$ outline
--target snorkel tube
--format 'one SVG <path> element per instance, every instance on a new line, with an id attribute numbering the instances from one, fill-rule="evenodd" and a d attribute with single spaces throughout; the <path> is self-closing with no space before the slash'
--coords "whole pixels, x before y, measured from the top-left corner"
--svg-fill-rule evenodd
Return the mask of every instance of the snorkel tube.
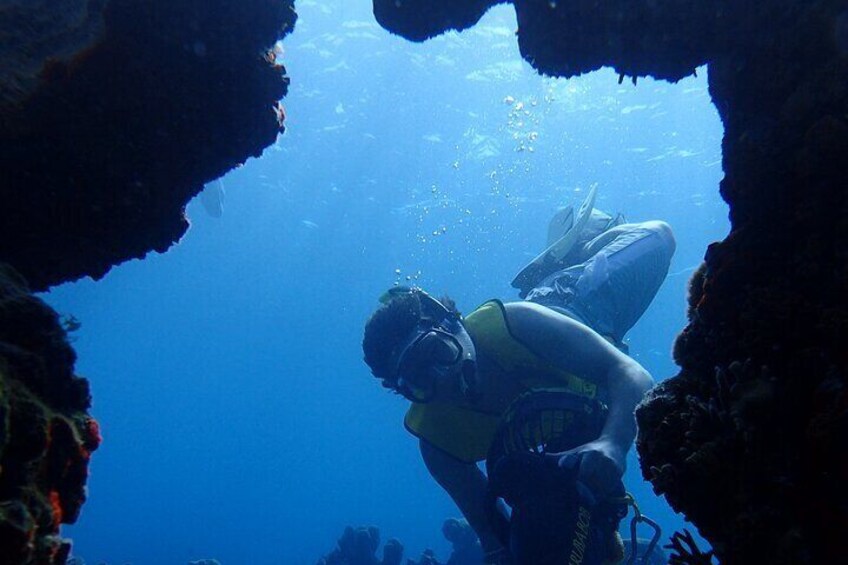
<path id="1" fill-rule="evenodd" d="M 478 373 L 476 361 L 470 358 L 466 358 L 461 362 L 460 375 L 460 389 L 463 396 L 467 401 L 473 404 L 477 403 L 482 398 L 481 384 L 481 380 Z"/>

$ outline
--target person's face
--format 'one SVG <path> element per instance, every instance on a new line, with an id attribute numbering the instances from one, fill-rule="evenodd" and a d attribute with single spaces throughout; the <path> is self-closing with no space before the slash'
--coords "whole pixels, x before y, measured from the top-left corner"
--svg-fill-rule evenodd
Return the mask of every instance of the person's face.
<path id="1" fill-rule="evenodd" d="M 473 343 L 468 333 L 458 320 L 450 320 L 433 327 L 420 329 L 412 338 L 399 358 L 397 380 L 399 392 L 414 402 L 458 402 L 466 399 L 469 382 L 475 376 L 469 373 L 475 370 L 474 364 L 476 356 Z"/>

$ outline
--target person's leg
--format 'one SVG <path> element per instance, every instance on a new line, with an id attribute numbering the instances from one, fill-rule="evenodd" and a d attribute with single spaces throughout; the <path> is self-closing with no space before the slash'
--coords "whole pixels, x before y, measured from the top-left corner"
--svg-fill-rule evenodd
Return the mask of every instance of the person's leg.
<path id="1" fill-rule="evenodd" d="M 665 277 L 675 248 L 675 241 L 670 228 L 665 222 L 651 221 L 638 224 L 621 224 L 599 235 L 585 245 L 586 261 L 553 273 L 528 293 L 525 299 L 556 309 L 574 317 L 615 342 L 621 343 L 626 333 L 642 315 L 654 297 Z"/>

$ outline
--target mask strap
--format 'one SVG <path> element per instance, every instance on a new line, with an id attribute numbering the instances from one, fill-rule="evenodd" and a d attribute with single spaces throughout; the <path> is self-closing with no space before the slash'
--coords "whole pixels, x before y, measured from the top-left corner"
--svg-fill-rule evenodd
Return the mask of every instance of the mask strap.
<path id="1" fill-rule="evenodd" d="M 460 389 L 466 400 L 473 403 L 478 401 L 481 397 L 480 384 L 478 379 L 476 362 L 470 359 L 463 359 L 461 367 Z"/>

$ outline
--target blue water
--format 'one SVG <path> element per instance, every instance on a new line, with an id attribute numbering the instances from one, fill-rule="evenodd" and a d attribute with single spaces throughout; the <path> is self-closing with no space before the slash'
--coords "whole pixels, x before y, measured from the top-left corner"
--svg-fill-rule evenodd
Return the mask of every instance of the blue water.
<path id="1" fill-rule="evenodd" d="M 459 513 L 425 471 L 414 441 L 401 426 L 406 402 L 382 389 L 361 360 L 361 329 L 383 289 L 408 279 L 437 293 L 449 292 L 466 312 L 489 297 L 516 298 L 508 281 L 544 243 L 547 221 L 558 207 L 580 201 L 589 185 L 599 183 L 599 208 L 623 212 L 630 221 L 662 219 L 674 226 L 679 244 L 670 275 L 649 311 L 630 334 L 631 352 L 659 381 L 677 373 L 669 354 L 675 334 L 684 326 L 686 282 L 710 242 L 725 237 L 727 208 L 719 198 L 721 125 L 707 93 L 706 70 L 675 85 L 647 80 L 619 85 L 614 72 L 603 71 L 568 81 L 542 78 L 520 59 L 513 33 L 517 24 L 508 6 L 492 10 L 475 29 L 415 45 L 389 35 L 372 21 L 369 2 L 300 0 L 297 30 L 284 42 L 285 62 L 293 83 L 286 103 L 288 131 L 262 155 L 224 177 L 224 216 L 212 218 L 196 200 L 186 210 L 193 225 L 181 242 L 166 253 L 116 267 L 100 282 L 86 280 L 54 289 L 44 298 L 60 312 L 77 316 L 83 324 L 75 339 L 79 373 L 90 379 L 105 442 L 91 462 L 90 497 L 77 524 L 63 531 L 75 540 L 75 553 L 91 564 L 184 565 L 189 559 L 218 558 L 223 565 L 310 564 L 331 549 L 346 524 L 377 524 L 384 538 L 400 537 L 413 559 L 429 546 L 446 559 L 449 549 L 440 532 L 442 519 Z M 684 525 L 641 479 L 633 452 L 625 480 L 646 513 L 662 522 L 667 534 Z"/>

